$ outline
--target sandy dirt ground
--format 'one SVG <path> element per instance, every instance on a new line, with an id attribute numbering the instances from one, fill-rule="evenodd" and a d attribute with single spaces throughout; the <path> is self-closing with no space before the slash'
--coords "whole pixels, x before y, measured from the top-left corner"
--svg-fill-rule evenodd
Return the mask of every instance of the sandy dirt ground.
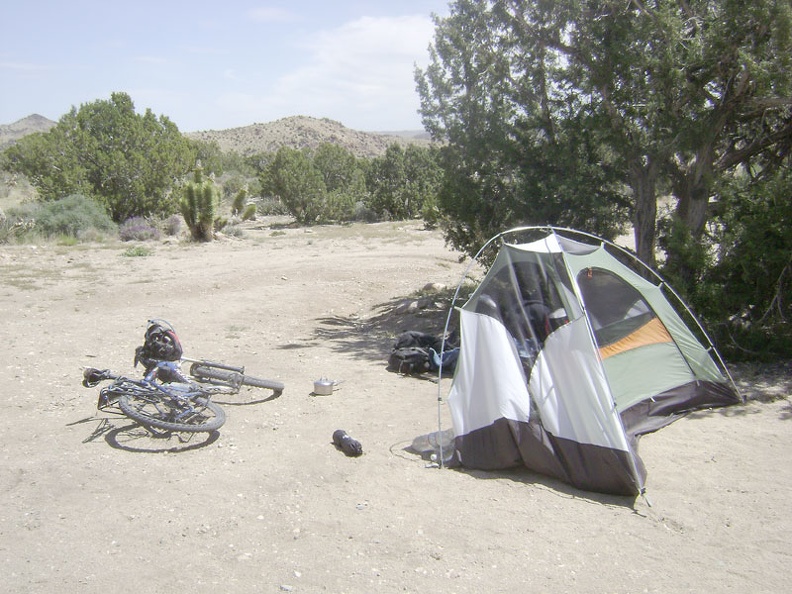
<path id="1" fill-rule="evenodd" d="M 749 403 L 743 406 L 694 414 L 640 441 L 640 452 L 648 470 L 648 501 L 583 492 L 527 471 L 484 472 L 435 468 L 406 449 L 416 437 L 450 425 L 446 404 L 438 402 L 451 385 L 401 376 L 385 370 L 392 339 L 402 330 L 441 331 L 443 315 L 423 289 L 429 283 L 455 287 L 466 267 L 436 233 L 415 223 L 303 229 L 253 224 L 243 236 L 201 245 L 175 241 L 148 244 L 150 256 L 129 256 L 130 244 L 0 246 L 0 382 L 2 397 L 0 464 L 0 590 L 7 592 L 155 593 L 184 592 L 476 593 L 483 592 L 785 592 L 791 575 L 792 414 L 789 365 L 734 369 Z M 188 355 L 244 365 L 250 374 L 283 381 L 287 388 L 280 398 L 266 400 L 267 393 L 252 388 L 222 402 L 229 418 L 218 434 L 154 439 L 127 419 L 95 410 L 98 389 L 80 386 L 83 366 L 106 367 L 133 374 L 133 355 L 152 316 L 174 324 Z M 349 459 L 331 445 L 332 432 L 342 427 L 363 444 L 364 456 Z M 340 381 L 332 396 L 313 396 L 313 380 L 324 377 Z"/>

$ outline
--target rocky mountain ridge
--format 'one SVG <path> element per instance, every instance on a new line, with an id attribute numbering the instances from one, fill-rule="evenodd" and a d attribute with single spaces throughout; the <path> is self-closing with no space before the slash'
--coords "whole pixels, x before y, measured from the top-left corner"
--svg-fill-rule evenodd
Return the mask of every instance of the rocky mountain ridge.
<path id="1" fill-rule="evenodd" d="M 40 114 L 33 114 L 10 124 L 6 125 L 0 124 L 0 150 L 4 149 L 26 135 L 38 132 L 45 132 L 57 124 Z"/>
<path id="2" fill-rule="evenodd" d="M 190 138 L 206 141 L 215 141 L 225 153 L 233 151 L 245 155 L 263 152 L 275 152 L 282 146 L 288 146 L 292 148 L 314 148 L 324 143 L 340 145 L 359 157 L 371 157 L 384 154 L 388 146 L 397 143 L 404 145 L 411 143 L 425 145 L 430 143 L 429 136 L 420 131 L 396 133 L 377 133 L 357 131 L 346 127 L 336 121 L 326 118 L 321 119 L 303 116 L 291 116 L 267 123 L 257 123 L 249 126 L 216 131 L 204 131 L 185 134 Z"/>
<path id="3" fill-rule="evenodd" d="M 291 116 L 267 123 L 257 123 L 247 126 L 221 130 L 211 130 L 186 133 L 187 138 L 217 143 L 224 152 L 235 152 L 246 155 L 264 152 L 273 152 L 282 146 L 297 148 L 314 148 L 323 143 L 328 143 L 340 145 L 359 157 L 370 157 L 382 155 L 389 146 L 395 143 L 405 146 L 409 144 L 430 145 L 429 135 L 422 131 L 388 132 L 375 133 L 353 130 L 336 121 L 326 118 L 315 118 L 304 116 Z M 34 114 L 8 125 L 0 125 L 0 151 L 28 134 L 47 131 L 57 123 L 38 114 Z"/>

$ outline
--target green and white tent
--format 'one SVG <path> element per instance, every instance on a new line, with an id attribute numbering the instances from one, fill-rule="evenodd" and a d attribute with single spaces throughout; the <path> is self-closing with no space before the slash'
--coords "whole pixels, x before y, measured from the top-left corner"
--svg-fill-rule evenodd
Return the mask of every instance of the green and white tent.
<path id="1" fill-rule="evenodd" d="M 522 227 L 496 236 L 504 242 L 490 269 L 467 303 L 459 309 L 461 345 L 448 401 L 453 423 L 452 459 L 466 468 L 501 469 L 523 465 L 534 471 L 563 480 L 580 489 L 633 496 L 643 492 L 646 472 L 637 452 L 637 437 L 661 428 L 692 410 L 736 404 L 742 400 L 722 361 L 699 324 L 674 292 L 655 274 L 649 282 L 631 267 L 643 265 L 625 250 L 593 236 L 569 230 L 544 228 L 544 236 L 528 243 L 507 243 L 504 237 L 536 229 Z M 693 322 L 689 327 L 668 299 L 677 299 Z M 644 266 L 644 275 L 654 274 Z"/>

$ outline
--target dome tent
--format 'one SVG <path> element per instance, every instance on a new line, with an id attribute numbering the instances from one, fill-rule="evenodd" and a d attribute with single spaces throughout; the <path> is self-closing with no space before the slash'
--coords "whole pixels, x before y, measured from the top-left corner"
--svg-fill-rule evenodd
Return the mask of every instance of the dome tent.
<path id="1" fill-rule="evenodd" d="M 450 464 L 489 470 L 525 466 L 534 471 L 557 478 L 583 490 L 634 496 L 643 492 L 646 472 L 637 452 L 638 436 L 664 427 L 692 410 L 736 404 L 743 401 L 711 341 L 679 297 L 662 279 L 625 250 L 592 235 L 568 229 L 525 227 L 504 232 L 488 241 L 479 253 L 500 238 L 502 245 L 490 269 L 467 302 L 459 310 L 460 352 L 448 398 L 454 433 Z M 542 231 L 542 238 L 526 243 L 508 243 L 504 238 Z M 688 325 L 670 302 L 676 301 L 693 323 Z M 648 281 L 632 267 L 653 278 Z"/>

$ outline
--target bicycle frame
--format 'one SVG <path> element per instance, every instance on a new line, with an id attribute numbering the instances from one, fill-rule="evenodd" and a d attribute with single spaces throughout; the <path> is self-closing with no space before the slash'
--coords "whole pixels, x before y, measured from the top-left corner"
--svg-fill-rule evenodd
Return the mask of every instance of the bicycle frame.
<path id="1" fill-rule="evenodd" d="M 101 390 L 97 404 L 97 410 L 128 416 L 156 436 L 173 432 L 196 432 L 217 430 L 225 421 L 225 414 L 219 406 L 211 401 L 212 394 L 231 392 L 231 387 L 204 387 L 187 379 L 183 382 L 168 381 L 174 372 L 181 378 L 177 363 L 164 362 L 149 371 L 143 379 L 136 379 L 90 368 L 84 371 L 84 386 L 91 387 L 106 379 L 112 382 Z M 169 369 L 166 382 L 158 380 L 159 369 Z"/>
<path id="2" fill-rule="evenodd" d="M 93 387 L 106 379 L 113 382 L 101 390 L 97 404 L 99 410 L 127 416 L 153 433 L 166 432 L 208 432 L 218 430 L 226 420 L 225 411 L 211 399 L 214 394 L 237 394 L 243 385 L 273 390 L 273 397 L 279 397 L 285 387 L 281 382 L 244 375 L 244 368 L 201 359 L 182 358 L 174 361 L 149 361 L 143 378 L 135 379 L 115 374 L 109 371 L 90 368 L 85 369 L 83 383 L 84 387 Z M 181 362 L 192 362 L 189 374 L 182 371 Z"/>
<path id="3" fill-rule="evenodd" d="M 146 379 L 138 380 L 121 376 L 109 377 L 113 382 L 101 390 L 97 409 L 104 410 L 114 406 L 122 394 L 127 394 L 135 397 L 152 401 L 168 398 L 174 399 L 182 406 L 189 407 L 189 402 L 197 397 L 208 398 L 213 394 L 223 390 L 212 390 L 193 384 L 168 383 L 164 384 L 155 379 Z M 108 411 L 121 414 L 120 411 Z"/>

